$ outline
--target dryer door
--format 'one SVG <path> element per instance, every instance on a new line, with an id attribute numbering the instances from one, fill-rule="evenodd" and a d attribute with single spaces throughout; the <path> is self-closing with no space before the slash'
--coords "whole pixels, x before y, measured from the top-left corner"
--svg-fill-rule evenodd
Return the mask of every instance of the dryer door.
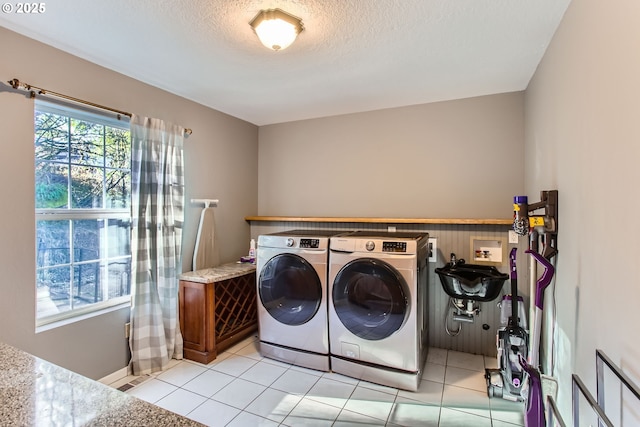
<path id="1" fill-rule="evenodd" d="M 332 298 L 334 309 L 341 322 L 350 332 L 363 339 L 372 340 L 380 340 L 389 336 L 401 328 L 409 313 L 408 288 L 406 282 L 397 270 L 385 262 L 377 259 L 369 258 L 358 258 L 345 265 L 337 274 L 333 284 Z"/>
<path id="2" fill-rule="evenodd" d="M 272 317 L 283 324 L 294 326 L 301 325 L 312 319 L 319 309 L 322 299 L 322 289 L 321 282 L 313 266 L 303 258 L 293 254 L 286 253 L 277 255 L 267 261 L 261 271 L 258 281 L 258 292 L 260 300 L 263 306 Z"/>

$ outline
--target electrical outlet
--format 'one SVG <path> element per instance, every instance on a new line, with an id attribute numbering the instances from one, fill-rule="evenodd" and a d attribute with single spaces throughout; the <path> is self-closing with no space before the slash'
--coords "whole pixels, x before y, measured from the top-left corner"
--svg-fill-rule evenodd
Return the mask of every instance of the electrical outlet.
<path id="1" fill-rule="evenodd" d="M 428 238 L 428 245 L 429 253 L 428 262 L 432 263 L 436 263 L 437 261 L 437 239 L 435 238 L 430 238 L 432 237 Z"/>
<path id="2" fill-rule="evenodd" d="M 517 244 L 518 242 L 518 236 L 514 230 L 509 230 L 508 234 L 509 238 L 509 244 Z"/>
<path id="3" fill-rule="evenodd" d="M 396 232 L 396 227 L 394 226 L 388 226 L 388 233 L 389 231 L 391 233 Z"/>
<path id="4" fill-rule="evenodd" d="M 130 322 L 129 322 L 125 324 L 125 338 L 129 338 L 130 336 Z"/>

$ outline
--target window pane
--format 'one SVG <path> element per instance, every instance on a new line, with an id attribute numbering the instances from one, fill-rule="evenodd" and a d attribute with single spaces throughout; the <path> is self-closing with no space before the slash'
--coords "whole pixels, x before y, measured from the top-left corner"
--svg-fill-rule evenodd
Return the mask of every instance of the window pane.
<path id="1" fill-rule="evenodd" d="M 73 220 L 74 263 L 93 260 L 100 260 L 101 254 L 105 252 L 101 244 L 101 238 L 104 225 L 104 220 Z"/>
<path id="2" fill-rule="evenodd" d="M 106 166 L 108 167 L 124 169 L 130 169 L 130 156 L 131 146 L 129 134 L 129 130 L 109 127 L 106 127 L 105 132 L 106 154 Z"/>
<path id="3" fill-rule="evenodd" d="M 69 169 L 66 165 L 62 164 L 47 162 L 36 162 L 35 185 L 36 209 L 43 209 L 67 208 L 68 200 L 68 173 Z"/>
<path id="4" fill-rule="evenodd" d="M 98 166 L 104 166 L 104 125 L 71 119 L 71 127 L 72 131 L 70 151 L 71 155 L 71 161 L 75 163 Z"/>
<path id="5" fill-rule="evenodd" d="M 67 311 L 70 304 L 70 282 L 71 278 L 70 274 L 71 268 L 70 266 L 41 269 L 37 270 L 37 313 L 38 317 L 48 316 L 60 312 Z"/>
<path id="6" fill-rule="evenodd" d="M 103 176 L 103 169 L 95 167 L 71 166 L 71 184 L 72 208 L 103 208 L 102 202 Z"/>
<path id="7" fill-rule="evenodd" d="M 108 256 L 110 258 L 126 256 L 131 256 L 131 251 L 130 241 L 131 235 L 131 225 L 129 219 L 109 219 L 108 222 Z"/>
<path id="8" fill-rule="evenodd" d="M 52 160 L 67 163 L 69 158 L 69 118 L 55 114 L 36 112 L 35 117 L 35 158 L 41 160 Z"/>
<path id="9" fill-rule="evenodd" d="M 66 264 L 71 263 L 70 252 L 70 247 L 69 221 L 51 220 L 53 221 L 36 221 L 36 228 L 37 254 L 37 268 Z"/>
<path id="10" fill-rule="evenodd" d="M 114 298 L 122 296 L 129 295 L 130 291 L 131 261 L 130 257 L 109 262 L 108 269 L 109 275 L 108 279 L 109 283 L 109 298 Z"/>
<path id="11" fill-rule="evenodd" d="M 101 273 L 100 262 L 92 262 L 74 265 L 74 291 L 73 289 L 74 299 L 73 306 L 76 308 L 86 305 L 102 301 L 101 288 Z"/>
<path id="12" fill-rule="evenodd" d="M 129 170 L 116 170 L 106 169 L 106 193 L 107 197 L 106 204 L 106 208 L 126 209 L 130 208 L 131 195 L 130 191 L 131 187 L 131 175 Z"/>

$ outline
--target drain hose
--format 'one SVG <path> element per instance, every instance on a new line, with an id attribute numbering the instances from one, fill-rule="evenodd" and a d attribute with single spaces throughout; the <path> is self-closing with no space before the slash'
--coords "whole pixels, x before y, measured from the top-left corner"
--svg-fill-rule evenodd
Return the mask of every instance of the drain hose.
<path id="1" fill-rule="evenodd" d="M 445 310 L 444 321 L 445 330 L 448 335 L 452 337 L 458 336 L 462 329 L 462 325 L 460 322 L 458 325 L 458 329 L 455 331 L 450 331 L 448 325 L 448 319 L 450 314 L 455 307 L 456 311 L 458 308 L 453 301 L 453 300 L 450 296 L 449 298 L 447 310 Z"/>

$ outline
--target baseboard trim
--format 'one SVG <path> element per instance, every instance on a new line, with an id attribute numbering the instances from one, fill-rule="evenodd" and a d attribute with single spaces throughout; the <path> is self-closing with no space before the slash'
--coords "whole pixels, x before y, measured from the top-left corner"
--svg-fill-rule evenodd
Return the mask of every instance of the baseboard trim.
<path id="1" fill-rule="evenodd" d="M 128 374 L 128 367 L 123 367 L 117 371 L 110 374 L 98 380 L 100 382 L 104 384 L 109 385 L 121 379 L 126 377 Z"/>

